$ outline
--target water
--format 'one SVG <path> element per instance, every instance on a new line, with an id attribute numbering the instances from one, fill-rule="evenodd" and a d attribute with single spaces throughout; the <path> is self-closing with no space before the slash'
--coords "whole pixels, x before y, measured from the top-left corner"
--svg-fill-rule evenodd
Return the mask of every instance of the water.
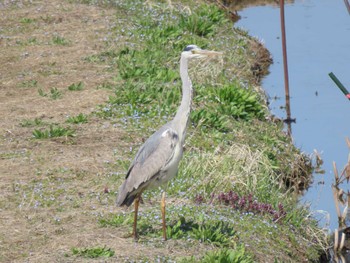
<path id="1" fill-rule="evenodd" d="M 309 203 L 313 212 L 318 218 L 322 217 L 319 211 L 326 211 L 330 217 L 330 230 L 338 228 L 337 216 L 335 210 L 331 187 L 334 178 L 332 162 L 336 162 L 338 170 L 342 170 L 347 161 L 349 151 L 344 138 L 350 137 L 350 103 L 327 74 L 332 71 L 350 91 L 350 17 L 343 0 L 298 0 L 293 3 L 285 5 L 285 10 L 289 79 L 292 118 L 296 118 L 296 123 L 292 127 L 292 135 L 296 146 L 310 155 L 315 149 L 320 153 L 324 163 L 322 167 L 325 171 L 325 175 L 315 174 L 313 185 L 303 197 L 301 202 Z M 276 96 L 282 99 L 271 100 L 271 112 L 279 117 L 286 118 L 286 113 L 281 107 L 285 104 L 282 50 L 279 9 L 277 6 L 248 7 L 238 13 L 242 18 L 234 25 L 248 30 L 249 34 L 261 39 L 272 54 L 275 63 L 270 68 L 270 73 L 263 81 L 262 85 L 272 99 Z M 327 220 L 323 220 L 319 223 L 323 226 Z"/>

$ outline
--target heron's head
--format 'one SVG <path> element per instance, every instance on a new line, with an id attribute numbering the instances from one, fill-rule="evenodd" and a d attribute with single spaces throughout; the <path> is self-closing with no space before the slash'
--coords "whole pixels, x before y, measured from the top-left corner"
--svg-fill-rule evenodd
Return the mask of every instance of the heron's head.
<path id="1" fill-rule="evenodd" d="M 183 57 L 188 58 L 186 59 L 198 58 L 202 58 L 206 57 L 222 55 L 222 53 L 220 52 L 212 51 L 208 50 L 204 50 L 195 45 L 188 45 L 183 51 L 181 55 Z"/>

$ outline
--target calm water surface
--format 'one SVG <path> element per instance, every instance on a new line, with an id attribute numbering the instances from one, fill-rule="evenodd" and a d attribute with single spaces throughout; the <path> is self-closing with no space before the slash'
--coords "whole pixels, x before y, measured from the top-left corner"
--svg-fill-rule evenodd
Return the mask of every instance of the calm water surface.
<path id="1" fill-rule="evenodd" d="M 321 155 L 324 161 L 325 175 L 314 174 L 314 184 L 300 201 L 310 204 L 317 218 L 321 218 L 319 211 L 326 211 L 330 216 L 330 229 L 333 230 L 338 227 L 331 187 L 333 180 L 332 161 L 337 162 L 338 170 L 342 170 L 347 161 L 349 151 L 346 145 L 345 138 L 350 136 L 350 103 L 327 75 L 332 71 L 350 91 L 350 18 L 343 0 L 298 0 L 291 4 L 286 4 L 285 11 L 288 60 L 292 118 L 296 118 L 296 123 L 292 127 L 292 135 L 296 146 L 306 153 L 311 153 L 316 149 Z M 270 68 L 270 74 L 263 80 L 263 87 L 271 98 L 277 97 L 281 99 L 271 99 L 271 110 L 273 114 L 285 118 L 287 114 L 280 107 L 285 105 L 284 94 L 283 63 L 282 56 L 279 8 L 270 6 L 262 6 L 260 7 L 251 7 L 238 12 L 242 18 L 234 25 L 248 30 L 249 34 L 261 39 L 272 54 L 275 63 Z M 322 220 L 321 225 L 326 222 Z"/>

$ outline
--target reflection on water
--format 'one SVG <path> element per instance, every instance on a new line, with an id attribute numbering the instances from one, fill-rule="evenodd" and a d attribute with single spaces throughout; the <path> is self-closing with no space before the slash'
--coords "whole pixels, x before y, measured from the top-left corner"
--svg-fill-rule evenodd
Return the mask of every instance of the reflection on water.
<path id="1" fill-rule="evenodd" d="M 350 17 L 343 1 L 325 0 L 298 0 L 291 4 L 287 4 L 285 10 L 288 60 L 292 118 L 296 118 L 296 123 L 292 125 L 294 143 L 305 152 L 311 154 L 315 149 L 320 153 L 324 162 L 323 167 L 325 174 L 314 174 L 314 184 L 300 201 L 310 203 L 312 211 L 320 218 L 329 212 L 330 218 L 330 229 L 338 228 L 336 211 L 334 206 L 331 186 L 334 176 L 331 162 L 335 161 L 340 171 L 347 162 L 348 150 L 344 139 L 350 136 L 350 123 L 349 118 L 350 104 L 328 75 L 331 71 L 340 79 L 345 86 L 350 87 L 350 76 L 349 72 L 350 64 Z M 270 68 L 270 74 L 263 80 L 263 87 L 270 96 L 272 113 L 282 118 L 286 116 L 284 108 L 284 99 L 283 65 L 280 26 L 279 8 L 275 6 L 260 6 L 245 9 L 239 12 L 241 19 L 235 25 L 248 30 L 250 34 L 262 40 L 273 56 L 274 63 Z"/>

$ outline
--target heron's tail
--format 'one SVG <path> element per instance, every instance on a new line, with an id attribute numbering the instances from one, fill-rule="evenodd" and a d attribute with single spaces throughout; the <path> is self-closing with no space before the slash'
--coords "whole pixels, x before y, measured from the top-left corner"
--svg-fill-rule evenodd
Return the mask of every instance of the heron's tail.
<path id="1" fill-rule="evenodd" d="M 123 205 L 129 206 L 132 204 L 135 198 L 137 193 L 135 193 L 135 191 L 130 192 L 125 189 L 126 181 L 120 186 L 118 196 L 116 202 L 117 207 L 118 206 L 125 206 Z"/>

